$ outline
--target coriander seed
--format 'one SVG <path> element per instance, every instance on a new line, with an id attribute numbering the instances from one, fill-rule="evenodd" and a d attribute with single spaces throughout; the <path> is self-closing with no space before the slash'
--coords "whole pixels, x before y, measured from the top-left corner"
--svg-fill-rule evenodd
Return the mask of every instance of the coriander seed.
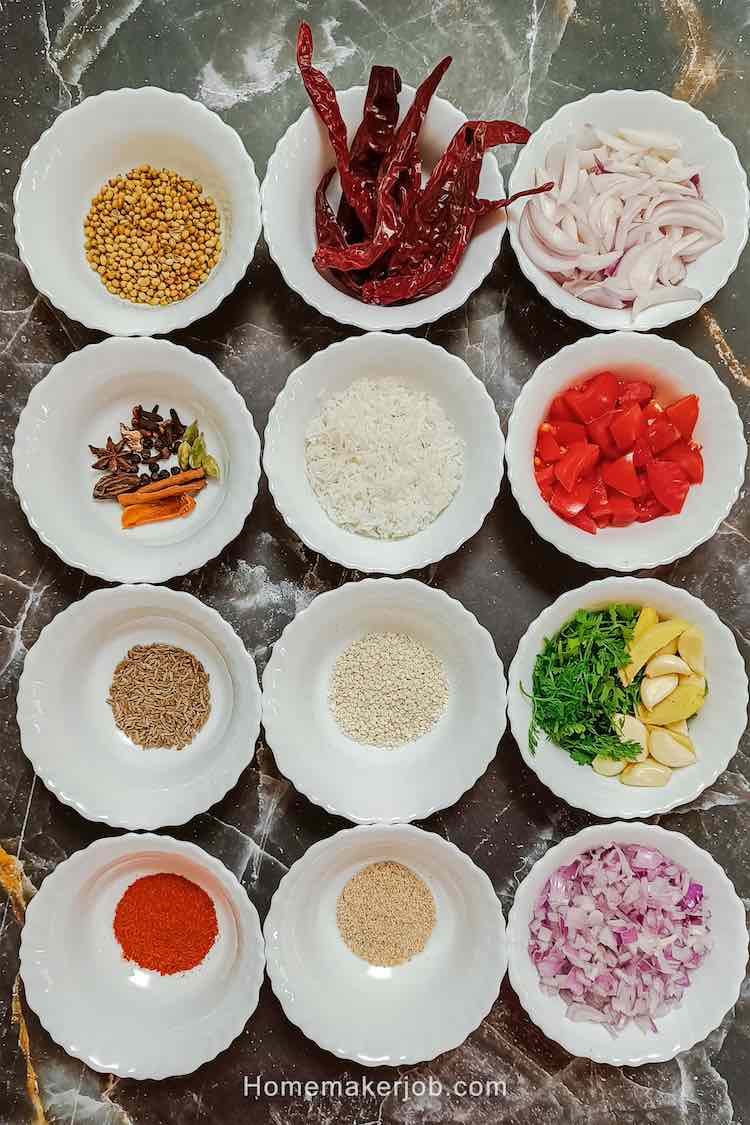
<path id="1" fill-rule="evenodd" d="M 221 226 L 217 207 L 213 200 L 203 195 L 199 184 L 167 169 L 159 171 L 146 164 L 130 170 L 126 175 L 113 177 L 94 197 L 84 223 L 85 256 L 110 293 L 133 303 L 167 305 L 189 296 L 207 277 L 218 261 L 221 251 Z"/>

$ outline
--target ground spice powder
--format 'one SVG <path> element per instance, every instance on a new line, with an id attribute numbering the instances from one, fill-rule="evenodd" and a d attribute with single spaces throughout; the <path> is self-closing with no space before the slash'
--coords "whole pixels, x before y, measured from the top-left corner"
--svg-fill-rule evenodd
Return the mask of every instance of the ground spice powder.
<path id="1" fill-rule="evenodd" d="M 114 932 L 126 959 L 144 968 L 167 975 L 192 969 L 203 960 L 216 939 L 218 926 L 214 905 L 209 895 L 200 887 L 183 876 L 173 873 L 160 873 L 139 878 L 129 886 L 118 903 L 114 918 Z"/>
<path id="2" fill-rule="evenodd" d="M 432 891 L 410 868 L 391 860 L 373 863 L 359 870 L 344 886 L 338 898 L 336 913 L 338 927 L 343 940 L 356 955 L 373 965 L 386 966 L 402 964 L 424 949 L 436 923 L 436 909 Z"/>

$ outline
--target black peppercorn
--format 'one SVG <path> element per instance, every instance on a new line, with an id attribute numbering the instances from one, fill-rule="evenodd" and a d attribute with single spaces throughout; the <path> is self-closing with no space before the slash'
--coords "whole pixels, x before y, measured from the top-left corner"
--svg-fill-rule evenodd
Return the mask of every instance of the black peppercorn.
<path id="1" fill-rule="evenodd" d="M 130 458 L 131 463 L 134 465 L 139 465 L 141 462 L 141 458 L 139 454 L 133 453 Z"/>
<path id="2" fill-rule="evenodd" d="M 171 475 L 175 476 L 180 474 L 181 470 L 179 466 L 173 466 L 170 471 Z"/>
<path id="3" fill-rule="evenodd" d="M 151 438 L 145 435 L 142 439 L 142 446 L 144 450 L 149 450 L 153 447 L 153 442 Z"/>
<path id="4" fill-rule="evenodd" d="M 138 478 L 140 483 L 143 485 L 149 484 L 152 478 L 149 474 L 145 473 L 141 473 Z"/>
<path id="5" fill-rule="evenodd" d="M 164 470 L 159 471 L 157 478 L 159 480 L 169 479 L 170 474 L 168 470 L 164 469 Z"/>
<path id="6" fill-rule="evenodd" d="M 158 475 L 159 471 L 158 466 L 156 462 L 155 462 L 150 465 L 150 469 L 151 477 L 155 479 Z"/>

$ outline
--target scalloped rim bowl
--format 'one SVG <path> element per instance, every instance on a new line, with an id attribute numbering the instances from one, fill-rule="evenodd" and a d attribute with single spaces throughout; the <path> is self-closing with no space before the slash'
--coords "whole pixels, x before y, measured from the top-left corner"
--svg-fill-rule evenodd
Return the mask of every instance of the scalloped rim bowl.
<path id="1" fill-rule="evenodd" d="M 707 200 L 724 215 L 727 225 L 726 239 L 689 266 L 686 284 L 699 289 L 703 295 L 702 300 L 667 303 L 648 309 L 633 323 L 630 311 L 600 308 L 572 296 L 543 271 L 533 264 L 519 245 L 518 225 L 525 203 L 521 201 L 510 209 L 510 238 L 522 272 L 542 296 L 566 315 L 600 330 L 633 330 L 641 332 L 668 325 L 693 314 L 717 293 L 734 271 L 747 240 L 750 209 L 746 174 L 740 163 L 735 147 L 705 115 L 691 105 L 654 90 L 637 91 L 627 89 L 595 93 L 563 106 L 536 130 L 520 153 L 509 182 L 509 194 L 533 185 L 535 168 L 543 165 L 550 146 L 590 122 L 610 130 L 647 123 L 650 129 L 672 133 L 682 139 L 686 158 L 703 166 L 701 182 Z"/>
<path id="2" fill-rule="evenodd" d="M 159 1079 L 188 1074 L 227 1048 L 256 1009 L 264 970 L 264 946 L 257 912 L 238 880 L 222 863 L 193 844 L 154 834 L 128 834 L 96 841 L 58 865 L 46 878 L 27 908 L 20 949 L 20 970 L 28 1003 L 54 1041 L 95 1071 L 136 1079 Z M 113 931 L 114 910 L 125 889 L 138 877 L 172 871 L 202 886 L 214 901 L 220 933 L 203 962 L 189 972 L 163 976 L 125 961 Z"/>
<path id="3" fill-rule="evenodd" d="M 336 162 L 326 132 L 311 107 L 307 107 L 279 140 L 269 161 L 261 192 L 264 233 L 270 253 L 288 285 L 315 309 L 341 323 L 369 330 L 398 330 L 430 323 L 461 306 L 488 275 L 499 253 L 507 222 L 504 208 L 480 220 L 451 283 L 439 293 L 404 305 L 387 307 L 365 304 L 331 284 L 317 272 L 311 261 L 316 247 L 314 204 L 315 192 L 324 173 Z M 425 167 L 431 169 L 467 117 L 444 98 L 433 96 L 422 128 L 419 145 Z M 351 140 L 362 118 L 366 86 L 356 86 L 337 93 L 337 99 Z M 504 184 L 494 155 L 487 152 L 482 165 L 479 195 L 496 200 L 504 197 Z M 415 89 L 405 84 L 399 96 L 401 112 L 412 103 Z"/>
<path id="4" fill-rule="evenodd" d="M 737 406 L 712 367 L 687 349 L 662 337 L 628 332 L 587 336 L 564 348 L 540 364 L 517 398 L 509 421 L 506 454 L 509 482 L 519 507 L 538 533 L 563 553 L 590 566 L 628 572 L 672 563 L 711 538 L 730 511 L 743 484 L 747 447 Z M 592 535 L 561 519 L 542 498 L 533 473 L 533 459 L 538 425 L 543 421 L 555 394 L 602 368 L 638 375 L 643 367 L 652 369 L 657 388 L 670 400 L 692 392 L 700 395 L 700 413 L 694 436 L 703 448 L 705 475 L 703 483 L 690 488 L 682 513 L 623 528 L 606 528 Z"/>
<path id="5" fill-rule="evenodd" d="M 494 756 L 507 724 L 504 668 L 489 634 L 457 599 L 415 580 L 382 578 L 350 583 L 320 595 L 285 628 L 263 673 L 263 726 L 278 767 L 301 793 L 330 812 L 354 821 L 395 823 L 421 819 L 456 802 L 481 776 Z M 447 709 L 431 730 L 420 739 L 393 749 L 359 745 L 346 736 L 335 722 L 327 700 L 330 673 L 339 654 L 364 633 L 383 630 L 408 633 L 431 649 L 444 663 L 450 687 Z"/>
<path id="6" fill-rule="evenodd" d="M 512 731 L 525 763 L 554 794 L 572 806 L 602 817 L 645 817 L 665 813 L 698 797 L 727 767 L 736 750 L 747 723 L 748 679 L 733 634 L 704 602 L 685 591 L 653 578 L 606 578 L 565 593 L 539 615 L 522 638 L 509 670 L 509 717 Z M 534 664 L 546 637 L 551 637 L 581 608 L 600 608 L 614 602 L 653 606 L 661 613 L 682 617 L 704 630 L 708 692 L 704 707 L 689 723 L 698 758 L 693 765 L 675 771 L 666 785 L 657 789 L 625 786 L 616 778 L 601 777 L 588 767 L 579 765 L 542 733 L 534 756 L 527 747 L 532 705 L 520 688 L 521 682 L 530 690 Z"/>
<path id="7" fill-rule="evenodd" d="M 186 326 L 214 310 L 243 277 L 252 258 L 261 228 L 259 185 L 253 163 L 236 131 L 209 109 L 184 95 L 149 86 L 108 91 L 84 99 L 80 104 L 61 113 L 31 149 L 22 167 L 14 195 L 16 240 L 20 256 L 36 288 L 66 315 L 92 329 L 119 336 L 164 334 Z M 222 256 L 205 282 L 189 297 L 167 306 L 147 306 L 129 302 L 110 294 L 84 257 L 83 223 L 92 198 L 110 178 L 145 163 L 173 170 L 198 182 L 217 205 L 222 223 Z"/>
<path id="8" fill-rule="evenodd" d="M 264 439 L 263 464 L 275 504 L 287 524 L 309 548 L 346 567 L 366 572 L 398 573 L 421 568 L 452 554 L 479 530 L 497 497 L 503 473 L 504 441 L 497 412 L 488 393 L 465 362 L 438 346 L 412 336 L 373 333 L 349 338 L 316 353 L 292 373 L 270 413 Z M 308 425 L 330 395 L 341 393 L 356 381 L 364 377 L 376 381 L 392 380 L 414 391 L 428 393 L 438 401 L 464 443 L 464 477 L 454 498 L 432 523 L 413 535 L 400 539 L 382 539 L 361 535 L 336 525 L 325 513 L 308 480 L 305 461 L 305 438 Z"/>
<path id="9" fill-rule="evenodd" d="M 704 1039 L 716 1027 L 738 999 L 745 973 L 748 951 L 748 936 L 744 909 L 727 875 L 710 855 L 682 834 L 639 822 L 617 822 L 587 828 L 548 850 L 518 887 L 508 920 L 509 980 L 527 1013 L 544 1034 L 574 1055 L 615 1066 L 634 1066 L 667 1061 Z M 631 1023 L 614 1038 L 603 1026 L 588 1022 L 574 1022 L 566 1017 L 564 1001 L 556 996 L 545 996 L 540 987 L 538 973 L 528 954 L 529 923 L 536 902 L 552 872 L 583 852 L 615 841 L 622 844 L 634 843 L 658 849 L 688 870 L 693 878 L 704 885 L 712 913 L 711 923 L 715 946 L 692 976 L 681 1005 L 657 1021 L 657 1033 L 644 1033 Z"/>
<path id="10" fill-rule="evenodd" d="M 454 845 L 437 835 L 411 826 L 368 825 L 345 830 L 310 847 L 281 880 L 264 925 L 267 965 L 272 987 L 288 1019 L 325 1050 L 365 1066 L 401 1066 L 429 1060 L 461 1044 L 479 1025 L 495 1003 L 507 966 L 503 912 L 488 876 Z M 336 925 L 336 900 L 345 883 L 363 866 L 388 859 L 406 865 L 427 883 L 436 901 L 436 925 L 423 952 L 401 965 L 387 968 L 368 965 L 345 945 Z"/>
<path id="11" fill-rule="evenodd" d="M 260 478 L 260 442 L 243 398 L 210 360 L 166 340 L 110 338 L 70 354 L 34 386 L 18 421 L 13 449 L 13 484 L 32 529 L 64 562 L 111 582 L 163 582 L 198 568 L 215 557 L 239 534 L 253 506 Z M 176 408 L 183 420 L 197 418 L 206 433 L 207 446 L 221 464 L 221 480 L 209 482 L 189 517 L 122 530 L 118 503 L 93 501 L 90 491 L 99 474 L 92 473 L 88 442 L 100 447 L 108 433 L 117 436 L 119 421 L 129 419 L 132 404 L 143 401 Z"/>
<path id="12" fill-rule="evenodd" d="M 19 685 L 17 716 L 23 750 L 49 791 L 88 819 L 131 829 L 149 829 L 184 823 L 213 805 L 232 787 L 251 760 L 260 726 L 261 698 L 254 661 L 233 629 L 218 613 L 190 595 L 163 587 L 132 585 L 93 592 L 57 615 L 43 630 L 26 657 Z M 145 750 L 133 744 L 116 726 L 106 700 L 114 669 L 133 644 L 172 643 L 197 655 L 209 675 L 211 714 L 191 745 L 179 752 L 172 749 Z"/>

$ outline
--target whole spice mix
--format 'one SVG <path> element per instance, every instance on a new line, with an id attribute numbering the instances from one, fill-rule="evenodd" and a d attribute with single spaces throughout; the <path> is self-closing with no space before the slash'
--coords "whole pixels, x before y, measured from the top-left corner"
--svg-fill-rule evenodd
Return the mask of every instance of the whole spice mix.
<path id="1" fill-rule="evenodd" d="M 213 200 L 203 196 L 201 185 L 167 169 L 158 170 L 145 164 L 109 180 L 94 198 L 84 223 L 86 259 L 110 292 L 131 302 L 153 305 L 166 305 L 187 297 L 205 280 L 218 261 L 221 250 L 219 213 Z"/>
<path id="2" fill-rule="evenodd" d="M 131 741 L 144 748 L 172 748 L 181 750 L 191 742 L 206 723 L 211 709 L 209 678 L 202 664 L 195 656 L 183 649 L 169 644 L 134 645 L 115 669 L 108 699 L 116 725 Z"/>
<path id="3" fill-rule="evenodd" d="M 205 437 L 196 420 L 186 427 L 174 409 L 170 409 L 168 419 L 160 415 L 158 403 L 150 411 L 137 404 L 133 407 L 130 424 L 120 423 L 120 440 L 115 443 L 110 435 L 102 447 L 88 446 L 95 459 L 91 468 L 105 472 L 94 485 L 93 496 L 95 500 L 117 500 L 122 508 L 122 528 L 127 528 L 189 515 L 196 506 L 195 495 L 204 489 L 207 479 L 220 479 L 219 462 L 207 451 Z M 168 465 L 173 457 L 177 463 Z"/>
<path id="4" fill-rule="evenodd" d="M 337 900 L 336 917 L 341 937 L 354 954 L 373 965 L 390 966 L 404 963 L 424 949 L 436 923 L 436 909 L 433 896 L 428 886 L 408 867 L 393 861 L 371 863 L 359 871 L 345 884 Z"/>
<path id="5" fill-rule="evenodd" d="M 350 645 L 336 660 L 329 685 L 329 703 L 336 722 L 348 737 L 362 744 L 391 748 L 413 741 L 426 734 L 444 711 L 448 698 L 448 682 L 442 661 L 424 645 L 405 633 L 383 632 L 367 634 Z"/>
<path id="6" fill-rule="evenodd" d="M 134 962 L 142 968 L 167 975 L 190 970 L 202 962 L 213 945 L 218 933 L 218 924 L 214 905 L 209 895 L 194 882 L 176 873 L 161 873 L 140 877 L 128 887 L 117 905 L 113 923 L 114 933 L 126 960 Z"/>

